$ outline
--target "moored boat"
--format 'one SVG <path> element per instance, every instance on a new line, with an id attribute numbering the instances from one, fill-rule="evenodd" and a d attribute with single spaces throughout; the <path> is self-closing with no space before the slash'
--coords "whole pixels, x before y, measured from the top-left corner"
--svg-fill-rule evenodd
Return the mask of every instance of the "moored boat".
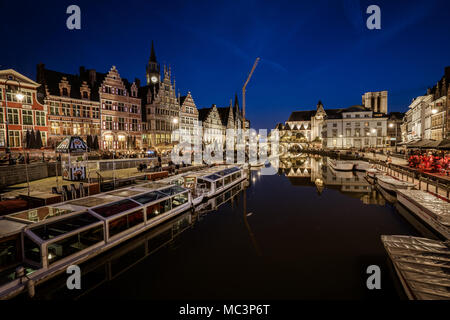
<path id="1" fill-rule="evenodd" d="M 351 161 L 347 161 L 332 159 L 329 156 L 327 159 L 327 164 L 335 170 L 340 171 L 350 171 L 354 170 L 354 163 Z"/>
<path id="2" fill-rule="evenodd" d="M 23 212 L 5 216 L 0 219 L 0 232 L 8 237 L 0 237 L 0 247 L 8 247 L 7 253 L 1 251 L 0 268 L 0 299 L 6 299 L 15 296 L 28 287 L 31 293 L 35 286 L 65 271 L 68 266 L 81 263 L 135 236 L 191 208 L 192 202 L 190 190 L 180 186 L 152 182 L 89 197 L 69 201 L 49 206 L 27 210 Z"/>
<path id="3" fill-rule="evenodd" d="M 413 183 L 401 181 L 394 178 L 390 176 L 384 175 L 378 175 L 376 181 L 377 184 L 388 192 L 393 193 L 391 194 L 396 194 L 397 190 L 410 190 L 414 188 L 415 186 Z"/>
<path id="4" fill-rule="evenodd" d="M 354 162 L 353 160 L 354 165 L 354 169 L 358 171 L 366 171 L 372 168 L 369 162 L 360 160 L 355 160 Z"/>
<path id="5" fill-rule="evenodd" d="M 397 198 L 399 202 L 429 226 L 443 237 L 450 241 L 450 203 L 442 198 L 436 196 L 428 192 L 420 190 L 399 190 L 397 193 Z"/>
<path id="6" fill-rule="evenodd" d="M 448 244 L 440 241 L 417 237 L 394 235 L 390 236 L 384 235 L 380 238 L 394 266 L 395 270 L 407 296 L 411 300 L 450 300 L 450 268 L 449 264 L 450 258 L 450 248 Z"/>
<path id="7" fill-rule="evenodd" d="M 375 168 L 371 168 L 366 170 L 366 178 L 369 182 L 373 184 L 376 182 L 377 176 L 384 175 L 386 174 L 382 171 Z"/>

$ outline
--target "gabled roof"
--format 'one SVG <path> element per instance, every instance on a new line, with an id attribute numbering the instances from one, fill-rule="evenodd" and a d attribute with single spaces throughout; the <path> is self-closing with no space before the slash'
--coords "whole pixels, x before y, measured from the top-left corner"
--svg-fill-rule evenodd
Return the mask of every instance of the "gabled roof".
<path id="1" fill-rule="evenodd" d="M 292 112 L 288 120 L 288 122 L 297 121 L 310 121 L 313 116 L 315 115 L 316 111 L 317 110 L 310 110 L 308 111 L 296 111 Z"/>
<path id="2" fill-rule="evenodd" d="M 213 108 L 214 107 L 209 107 L 211 108 L 204 108 L 198 109 L 199 115 L 198 117 L 199 121 L 205 122 L 208 117 L 209 114 Z"/>
<path id="3" fill-rule="evenodd" d="M 230 115 L 230 111 L 232 111 L 231 105 L 227 107 L 218 107 L 217 109 L 219 113 L 220 118 L 223 126 L 227 127 L 228 123 L 229 115 Z"/>

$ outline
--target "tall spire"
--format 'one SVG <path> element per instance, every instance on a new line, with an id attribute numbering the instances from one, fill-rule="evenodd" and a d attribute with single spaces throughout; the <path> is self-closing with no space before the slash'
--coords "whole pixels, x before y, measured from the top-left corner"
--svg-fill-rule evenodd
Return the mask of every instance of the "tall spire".
<path id="1" fill-rule="evenodd" d="M 151 52 L 149 61 L 151 62 L 155 62 L 155 63 L 157 62 L 156 57 L 155 51 L 154 48 L 154 43 L 152 39 L 152 41 Z"/>
<path id="2" fill-rule="evenodd" d="M 235 113 L 236 115 L 240 115 L 239 105 L 237 93 L 235 93 L 235 98 L 234 105 Z"/>

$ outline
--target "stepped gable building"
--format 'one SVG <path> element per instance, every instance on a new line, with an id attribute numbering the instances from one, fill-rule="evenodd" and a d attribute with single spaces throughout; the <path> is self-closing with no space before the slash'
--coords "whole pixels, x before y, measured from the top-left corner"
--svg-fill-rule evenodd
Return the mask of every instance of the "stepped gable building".
<path id="1" fill-rule="evenodd" d="M 199 120 L 203 128 L 203 143 L 211 143 L 215 142 L 220 143 L 225 143 L 225 127 L 223 124 L 222 119 L 219 112 L 217 107 L 213 104 L 211 108 L 203 108 L 198 110 L 199 114 Z"/>
<path id="2" fill-rule="evenodd" d="M 88 135 L 97 136 L 99 141 L 99 147 L 104 150 L 128 151 L 140 148 L 141 142 L 140 134 L 142 121 L 141 117 L 141 102 L 137 95 L 137 83 L 130 83 L 125 79 L 121 78 L 115 66 L 106 74 L 80 67 L 79 74 L 69 74 L 46 69 L 44 64 L 39 64 L 37 68 L 37 81 L 42 84 L 41 92 L 49 113 L 50 138 L 54 147 L 66 136 L 78 135 L 86 139 Z"/>
<path id="3" fill-rule="evenodd" d="M 101 148 L 111 150 L 136 150 L 142 147 L 141 131 L 142 127 L 141 101 L 138 95 L 138 87 L 136 82 L 131 83 L 127 80 L 120 77 L 119 73 L 114 65 L 109 72 L 102 77 L 103 81 L 96 80 L 99 84 L 99 92 L 101 108 Z"/>
<path id="4" fill-rule="evenodd" d="M 198 124 L 198 120 L 199 114 L 197 108 L 193 99 L 189 91 L 188 94 L 179 98 L 180 106 L 180 129 L 185 130 L 192 136 L 193 134 L 197 134 Z"/>
<path id="5" fill-rule="evenodd" d="M 180 103 L 176 96 L 175 81 L 172 85 L 171 74 L 171 69 L 164 66 L 163 77 L 161 81 L 160 66 L 157 61 L 153 43 L 152 41 L 151 54 L 146 69 L 146 76 L 147 84 L 139 89 L 139 95 L 142 100 L 142 105 L 144 112 L 143 118 L 145 122 L 145 139 L 144 148 L 156 148 L 161 151 L 166 148 L 170 149 L 177 138 L 172 139 L 172 131 L 179 128 L 180 107 Z"/>
<path id="6" fill-rule="evenodd" d="M 35 135 L 40 133 L 40 137 L 42 142 L 42 146 L 46 146 L 48 136 L 47 113 L 43 98 L 39 93 L 40 84 L 12 69 L 0 70 L 0 150 L 5 151 L 9 148 L 9 150 L 22 150 L 27 147 L 26 142 L 26 135 L 27 131 L 33 131 Z"/>
<path id="7" fill-rule="evenodd" d="M 101 122 L 100 119 L 100 102 L 98 88 L 97 84 L 88 80 L 94 78 L 92 72 L 84 79 L 79 75 L 75 75 L 46 69 L 44 64 L 37 64 L 37 80 L 41 85 L 38 91 L 42 94 L 48 113 L 48 120 L 49 134 L 48 141 L 50 146 L 55 147 L 67 136 L 76 135 L 80 136 L 86 141 L 88 135 L 100 137 Z M 84 69 L 80 68 L 80 72 L 84 73 Z"/>
<path id="8" fill-rule="evenodd" d="M 218 107 L 217 109 L 219 113 L 221 120 L 223 126 L 225 130 L 228 129 L 236 129 L 234 116 L 233 107 L 231 102 L 230 100 L 230 105 L 227 107 Z"/>

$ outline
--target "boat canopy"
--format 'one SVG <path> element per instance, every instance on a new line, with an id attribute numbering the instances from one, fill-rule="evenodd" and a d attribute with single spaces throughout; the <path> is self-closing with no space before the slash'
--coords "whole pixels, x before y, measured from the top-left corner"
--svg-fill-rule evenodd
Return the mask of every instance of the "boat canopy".
<path id="1" fill-rule="evenodd" d="M 66 209 L 49 206 L 44 206 L 46 207 L 42 207 L 31 209 L 8 215 L 7 217 L 8 219 L 29 224 L 30 223 L 36 223 L 69 213 L 73 212 L 73 210 Z"/>
<path id="2" fill-rule="evenodd" d="M 91 210 L 95 213 L 96 213 L 105 218 L 108 218 L 113 216 L 119 214 L 126 212 L 132 209 L 138 208 L 140 205 L 136 202 L 128 199 L 124 199 L 119 201 L 111 203 L 101 206 L 90 209 Z"/>
<path id="3" fill-rule="evenodd" d="M 407 294 L 410 299 L 429 300 L 450 300 L 449 286 L 450 288 L 449 275 L 450 247 L 443 242 L 424 238 L 405 236 L 382 236 L 381 240 L 395 267 L 397 273 Z"/>
<path id="4" fill-rule="evenodd" d="M 49 240 L 63 235 L 71 232 L 85 227 L 100 221 L 100 220 L 95 217 L 87 212 L 82 212 L 82 213 L 64 218 L 53 222 L 47 223 L 32 227 L 29 230 L 37 236 L 43 241 Z"/>
<path id="5" fill-rule="evenodd" d="M 226 176 L 234 173 L 240 171 L 240 168 L 238 167 L 229 167 L 231 168 L 226 168 L 224 169 L 211 171 L 208 175 L 205 175 L 201 176 L 201 178 L 213 182 L 217 180 L 221 179 Z"/>

